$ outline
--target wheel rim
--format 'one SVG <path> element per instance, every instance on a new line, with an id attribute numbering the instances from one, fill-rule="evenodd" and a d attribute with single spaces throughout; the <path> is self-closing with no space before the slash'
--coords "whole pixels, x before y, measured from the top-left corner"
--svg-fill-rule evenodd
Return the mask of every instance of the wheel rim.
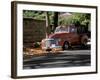
<path id="1" fill-rule="evenodd" d="M 84 46 L 85 44 L 86 46 L 87 42 L 86 38 L 83 42 Z"/>
<path id="2" fill-rule="evenodd" d="M 67 48 L 69 47 L 67 42 L 65 42 L 64 47 L 65 50 L 69 49 Z"/>

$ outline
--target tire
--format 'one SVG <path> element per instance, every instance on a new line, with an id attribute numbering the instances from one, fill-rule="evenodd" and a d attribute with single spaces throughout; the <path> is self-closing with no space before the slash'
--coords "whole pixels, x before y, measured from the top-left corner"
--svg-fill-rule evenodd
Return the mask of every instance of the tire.
<path id="1" fill-rule="evenodd" d="M 87 36 L 83 36 L 81 39 L 81 44 L 86 46 L 88 41 L 88 37 Z"/>
<path id="2" fill-rule="evenodd" d="M 87 45 L 88 40 L 86 39 L 85 38 L 82 44 L 85 46 Z"/>
<path id="3" fill-rule="evenodd" d="M 64 42 L 63 49 L 64 50 L 68 50 L 69 48 L 69 44 L 66 40 L 66 42 Z"/>
<path id="4" fill-rule="evenodd" d="M 81 43 L 82 48 L 87 48 L 88 37 L 87 36 L 84 36 L 83 38 L 82 36 Z"/>

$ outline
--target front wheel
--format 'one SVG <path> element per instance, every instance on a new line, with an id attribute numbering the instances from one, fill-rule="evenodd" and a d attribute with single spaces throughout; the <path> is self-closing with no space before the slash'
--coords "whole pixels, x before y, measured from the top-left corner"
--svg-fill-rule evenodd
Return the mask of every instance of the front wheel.
<path id="1" fill-rule="evenodd" d="M 69 48 L 69 43 L 67 42 L 65 42 L 63 46 L 63 50 L 68 50 Z"/>

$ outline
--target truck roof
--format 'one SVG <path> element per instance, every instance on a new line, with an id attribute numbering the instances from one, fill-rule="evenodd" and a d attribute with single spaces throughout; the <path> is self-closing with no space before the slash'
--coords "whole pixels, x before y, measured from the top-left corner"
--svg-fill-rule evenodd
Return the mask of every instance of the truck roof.
<path id="1" fill-rule="evenodd" d="M 50 33 L 49 38 L 58 37 L 58 36 L 68 34 L 70 32 L 60 32 L 52 34 L 51 35 Z"/>

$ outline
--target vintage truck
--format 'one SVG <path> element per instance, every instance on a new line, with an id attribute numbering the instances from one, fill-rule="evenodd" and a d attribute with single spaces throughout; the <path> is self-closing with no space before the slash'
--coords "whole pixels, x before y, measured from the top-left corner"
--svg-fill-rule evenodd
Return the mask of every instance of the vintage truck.
<path id="1" fill-rule="evenodd" d="M 84 46 L 84 48 L 87 44 L 89 38 L 88 37 L 87 33 L 81 32 L 83 31 L 79 32 L 78 32 L 77 28 L 70 28 L 72 29 L 67 30 L 69 29 L 65 30 L 65 29 L 60 30 L 56 30 L 55 33 L 49 35 L 48 38 L 46 38 L 41 41 L 41 45 L 42 49 L 46 50 L 50 49 L 51 50 L 55 48 L 63 48 L 61 49 L 66 50 L 72 47 L 72 46 L 81 45 L 79 46 Z"/>

